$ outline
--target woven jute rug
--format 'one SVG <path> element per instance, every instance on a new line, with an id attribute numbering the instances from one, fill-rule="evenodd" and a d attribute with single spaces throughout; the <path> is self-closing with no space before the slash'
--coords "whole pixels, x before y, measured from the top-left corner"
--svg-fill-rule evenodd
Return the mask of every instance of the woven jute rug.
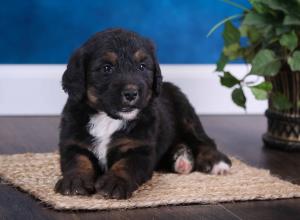
<path id="1" fill-rule="evenodd" d="M 134 193 L 133 197 L 127 200 L 123 200 L 105 199 L 98 195 L 90 196 L 63 196 L 54 192 L 53 188 L 57 180 L 60 178 L 59 157 L 57 153 L 46 153 L 42 154 L 34 153 L 25 153 L 27 154 L 4 155 L 0 156 L 0 177 L 6 182 L 27 192 L 46 204 L 51 206 L 56 209 L 63 210 L 71 209 L 74 210 L 103 210 L 127 208 L 148 207 L 152 207 L 164 205 L 172 205 L 198 203 L 205 204 L 234 201 L 257 200 L 266 200 L 286 198 L 300 197 L 300 186 L 292 184 L 270 175 L 269 171 L 251 167 L 232 157 L 233 163 L 232 169 L 229 174 L 222 176 L 209 175 L 196 172 L 186 175 L 169 174 L 155 173 L 152 179 L 141 187 Z"/>

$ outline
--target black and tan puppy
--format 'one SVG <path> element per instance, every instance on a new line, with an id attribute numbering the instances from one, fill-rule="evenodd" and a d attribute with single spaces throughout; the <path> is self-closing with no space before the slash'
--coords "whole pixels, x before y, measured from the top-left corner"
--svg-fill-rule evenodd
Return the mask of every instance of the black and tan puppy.
<path id="1" fill-rule="evenodd" d="M 151 42 L 135 33 L 119 29 L 110 29 L 96 34 L 73 54 L 64 73 L 62 81 L 63 88 L 69 96 L 63 111 L 61 120 L 60 143 L 61 168 L 63 176 L 57 183 L 55 188 L 57 192 L 66 195 L 83 195 L 95 193 L 99 193 L 106 197 L 121 199 L 127 198 L 143 183 L 151 178 L 154 170 L 163 168 L 180 173 L 187 173 L 193 171 L 198 171 L 215 174 L 224 174 L 229 168 L 231 163 L 228 157 L 218 151 L 214 142 L 206 134 L 193 108 L 185 96 L 177 87 L 170 83 L 163 83 L 160 68 Z"/>

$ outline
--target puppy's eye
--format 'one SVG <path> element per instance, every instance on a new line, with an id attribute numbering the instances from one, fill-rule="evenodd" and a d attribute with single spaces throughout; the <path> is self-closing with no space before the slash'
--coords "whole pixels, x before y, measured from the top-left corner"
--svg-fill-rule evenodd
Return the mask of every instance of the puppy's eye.
<path id="1" fill-rule="evenodd" d="M 140 65 L 139 63 L 138 70 L 143 71 L 145 70 L 146 66 L 144 63 L 141 63 Z"/>
<path id="2" fill-rule="evenodd" d="M 109 73 L 111 73 L 113 68 L 112 65 L 108 64 L 105 64 L 103 67 L 103 71 Z"/>

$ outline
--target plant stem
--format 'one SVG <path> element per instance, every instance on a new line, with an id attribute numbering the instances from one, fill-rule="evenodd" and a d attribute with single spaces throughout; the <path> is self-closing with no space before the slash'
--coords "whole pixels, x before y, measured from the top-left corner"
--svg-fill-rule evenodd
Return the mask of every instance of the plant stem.
<path id="1" fill-rule="evenodd" d="M 223 24 L 228 21 L 231 20 L 232 20 L 239 17 L 243 16 L 243 14 L 238 14 L 234 15 L 233 15 L 229 17 L 228 17 L 223 20 L 219 22 L 214 26 L 213 27 L 209 32 L 207 35 L 208 38 L 217 28 L 218 28 Z"/>

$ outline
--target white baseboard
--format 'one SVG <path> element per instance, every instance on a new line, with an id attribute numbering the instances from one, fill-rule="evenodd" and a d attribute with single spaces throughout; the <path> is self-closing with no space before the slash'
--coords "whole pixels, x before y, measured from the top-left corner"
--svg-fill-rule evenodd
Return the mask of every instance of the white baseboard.
<path id="1" fill-rule="evenodd" d="M 62 90 L 60 85 L 62 73 L 64 72 L 66 65 L 0 65 L 0 115 L 55 115 L 60 114 L 67 97 Z M 214 73 L 215 65 L 161 65 L 161 67 L 165 81 L 170 81 L 178 85 L 189 98 L 196 110 L 200 114 L 262 114 L 267 107 L 267 101 L 256 101 L 249 91 L 245 91 L 247 99 L 247 112 L 235 106 L 231 100 L 230 94 L 231 90 L 221 86 L 217 74 Z M 240 77 L 246 73 L 248 67 L 244 65 L 234 64 L 227 68 Z"/>

